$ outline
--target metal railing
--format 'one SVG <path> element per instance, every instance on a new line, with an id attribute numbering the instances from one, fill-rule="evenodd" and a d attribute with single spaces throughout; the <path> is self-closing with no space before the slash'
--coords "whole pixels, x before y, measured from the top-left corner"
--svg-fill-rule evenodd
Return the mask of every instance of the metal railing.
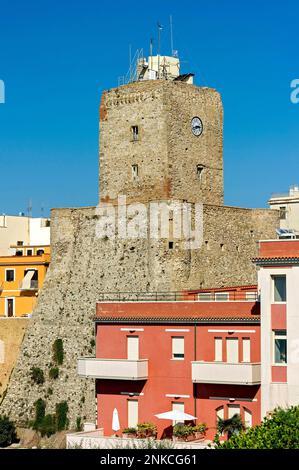
<path id="1" fill-rule="evenodd" d="M 235 292 L 204 292 L 192 293 L 176 291 L 172 292 L 168 291 L 166 292 L 114 292 L 100 293 L 98 299 L 99 302 L 160 302 L 187 301 L 210 302 L 229 302 L 234 301 L 255 302 L 259 300 L 258 292 L 254 291 L 242 292 L 239 291 Z"/>
<path id="2" fill-rule="evenodd" d="M 20 290 L 38 290 L 38 280 L 31 280 L 29 286 L 24 286 L 23 284 L 23 280 L 20 284 L 20 287 L 19 285 Z"/>

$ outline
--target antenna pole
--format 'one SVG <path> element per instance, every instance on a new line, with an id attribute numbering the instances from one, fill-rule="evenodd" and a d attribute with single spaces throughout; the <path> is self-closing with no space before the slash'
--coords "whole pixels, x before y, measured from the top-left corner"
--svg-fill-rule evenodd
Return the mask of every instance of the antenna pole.
<path id="1" fill-rule="evenodd" d="M 153 58 L 152 60 L 153 52 L 153 40 L 151 37 L 150 42 L 150 68 L 152 71 L 153 67 Z"/>
<path id="2" fill-rule="evenodd" d="M 161 33 L 162 27 L 159 22 L 157 23 L 158 29 L 158 80 L 160 77 L 160 54 L 161 38 Z"/>
<path id="3" fill-rule="evenodd" d="M 173 46 L 173 28 L 172 15 L 170 15 L 170 35 L 171 51 L 171 56 L 173 56 L 174 49 Z"/>
<path id="4" fill-rule="evenodd" d="M 131 84 L 132 80 L 132 48 L 130 43 L 129 48 L 129 74 L 130 78 L 129 81 Z"/>

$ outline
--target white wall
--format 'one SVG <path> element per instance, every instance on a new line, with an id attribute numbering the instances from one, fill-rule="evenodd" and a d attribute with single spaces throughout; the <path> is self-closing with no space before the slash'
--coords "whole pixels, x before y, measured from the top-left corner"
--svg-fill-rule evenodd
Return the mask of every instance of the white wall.
<path id="1" fill-rule="evenodd" d="M 46 221 L 48 219 L 35 218 L 31 218 L 23 216 L 6 216 L 0 215 L 0 256 L 6 256 L 13 255 L 15 251 L 10 248 L 11 245 L 16 245 L 18 241 L 22 241 L 24 245 L 50 245 L 50 227 L 44 227 L 42 221 Z"/>
<path id="2" fill-rule="evenodd" d="M 44 226 L 47 219 L 37 218 L 33 218 L 31 219 L 30 220 L 30 245 L 50 245 L 50 227 L 46 227 Z"/>

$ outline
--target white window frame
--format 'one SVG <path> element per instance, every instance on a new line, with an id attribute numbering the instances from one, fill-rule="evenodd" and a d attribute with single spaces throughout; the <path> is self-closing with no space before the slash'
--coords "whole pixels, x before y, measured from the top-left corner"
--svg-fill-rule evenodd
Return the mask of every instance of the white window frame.
<path id="1" fill-rule="evenodd" d="M 214 361 L 217 362 L 223 362 L 223 338 L 221 337 L 214 337 Z M 220 354 L 220 358 L 217 358 L 217 350 Z M 217 344 L 218 343 L 220 349 L 218 350 L 216 346 Z"/>
<path id="2" fill-rule="evenodd" d="M 287 275 L 285 274 L 272 274 L 271 277 L 271 294 L 272 302 L 270 303 L 277 304 L 286 304 L 287 300 Z M 286 282 L 286 300 L 284 301 L 276 301 L 275 298 L 275 278 L 277 278 L 278 277 L 284 277 Z"/>
<path id="3" fill-rule="evenodd" d="M 15 307 L 16 301 L 15 297 L 6 297 L 4 298 L 5 302 L 5 315 L 8 319 L 9 318 L 15 317 L 15 312 L 16 314 L 15 309 L 16 311 Z M 8 317 L 8 300 L 13 300 L 13 315 L 12 317 Z"/>
<path id="4" fill-rule="evenodd" d="M 275 339 L 285 339 L 286 341 L 286 345 L 287 347 L 287 331 L 285 330 L 273 330 L 272 333 L 272 365 L 286 367 L 288 363 L 288 355 L 286 359 L 287 359 L 285 363 L 276 363 L 275 360 Z M 285 331 L 286 333 L 285 335 L 276 335 L 276 331 Z M 287 348 L 286 349 L 287 351 Z"/>
<path id="5" fill-rule="evenodd" d="M 215 301 L 218 302 L 225 302 L 229 301 L 229 292 L 215 292 Z M 226 299 L 219 299 L 216 297 L 220 296 L 224 296 L 222 295 L 226 296 Z"/>
<path id="6" fill-rule="evenodd" d="M 242 362 L 245 363 L 250 363 L 251 361 L 251 339 L 248 337 L 242 337 Z M 244 357 L 244 346 L 245 340 L 249 346 L 249 360 L 245 360 Z"/>
<path id="7" fill-rule="evenodd" d="M 5 271 L 5 282 L 15 282 L 16 278 L 16 272 L 15 268 L 6 268 Z M 13 271 L 14 273 L 14 279 L 11 281 L 7 281 L 7 277 L 6 276 L 7 271 Z"/>
<path id="8" fill-rule="evenodd" d="M 31 251 L 32 253 L 30 256 L 34 256 L 34 249 L 32 248 L 27 248 L 26 251 L 26 256 L 29 256 L 28 253 L 28 251 Z"/>
<path id="9" fill-rule="evenodd" d="M 128 427 L 133 427 L 135 428 L 137 426 L 139 418 L 139 401 L 137 400 L 136 400 L 131 399 L 127 400 L 127 403 Z M 133 422 L 129 411 L 130 405 L 128 404 L 133 403 L 134 403 L 136 407 L 134 411 L 137 411 L 137 417 L 136 421 Z"/>
<path id="10" fill-rule="evenodd" d="M 181 361 L 183 361 L 185 358 L 185 337 L 183 336 L 172 336 L 171 339 L 172 356 L 172 360 Z M 174 347 L 175 340 L 181 340 L 180 342 L 183 346 L 183 353 L 178 353 L 173 351 L 177 348 Z M 175 357 L 175 354 L 183 354 L 183 357 Z"/>
<path id="11" fill-rule="evenodd" d="M 197 295 L 197 300 L 201 302 L 211 302 L 212 300 L 212 293 L 210 292 L 199 292 Z"/>

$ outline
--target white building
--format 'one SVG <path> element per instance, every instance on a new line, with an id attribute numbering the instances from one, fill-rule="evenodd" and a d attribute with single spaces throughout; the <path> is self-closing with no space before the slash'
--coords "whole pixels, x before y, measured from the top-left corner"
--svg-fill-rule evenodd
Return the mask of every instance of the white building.
<path id="1" fill-rule="evenodd" d="M 299 240 L 269 240 L 260 242 L 260 253 L 255 262 L 258 267 L 258 281 L 261 298 L 261 394 L 262 398 L 261 407 L 261 417 L 265 416 L 277 407 L 286 407 L 299 404 L 299 276 Z"/>
<path id="2" fill-rule="evenodd" d="M 40 246 L 50 245 L 50 219 L 44 218 L 37 218 L 27 217 L 22 215 L 18 216 L 0 215 L 0 256 L 7 256 L 15 254 L 15 249 L 11 248 L 13 245 L 18 246 L 35 246 L 42 245 Z"/>
<path id="3" fill-rule="evenodd" d="M 271 209 L 278 209 L 280 212 L 280 225 L 279 238 L 299 238 L 299 186 L 291 186 L 288 193 L 277 193 L 272 195 L 268 202 Z"/>

